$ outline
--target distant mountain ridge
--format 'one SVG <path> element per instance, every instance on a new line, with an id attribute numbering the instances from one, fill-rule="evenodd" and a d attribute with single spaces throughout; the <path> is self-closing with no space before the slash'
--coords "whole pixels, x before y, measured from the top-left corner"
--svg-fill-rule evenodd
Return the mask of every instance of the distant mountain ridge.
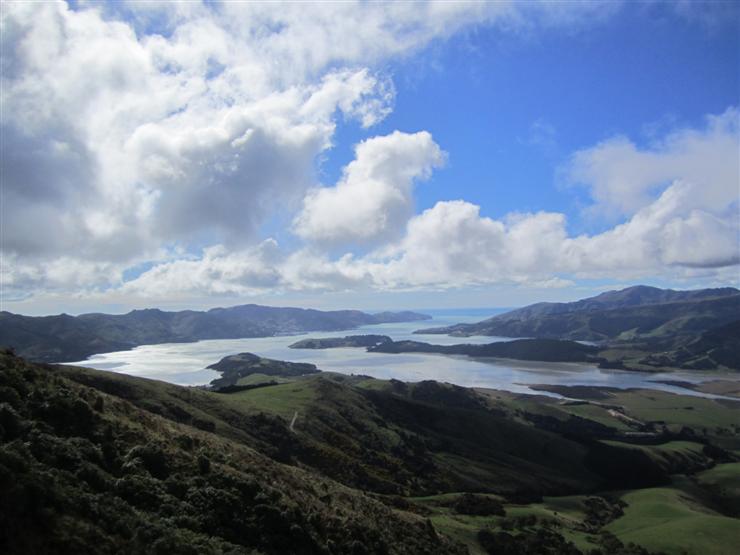
<path id="1" fill-rule="evenodd" d="M 617 291 L 610 291 L 597 296 L 570 303 L 538 303 L 518 309 L 472 324 L 459 324 L 442 328 L 419 330 L 415 333 L 434 334 L 449 334 L 459 336 L 484 335 L 511 337 L 531 337 L 591 341 L 626 340 L 645 335 L 655 337 L 686 333 L 695 334 L 728 324 L 737 319 L 740 312 L 740 291 L 734 288 L 708 289 L 692 291 L 674 291 L 645 286 L 636 286 Z"/>
<path id="2" fill-rule="evenodd" d="M 364 325 L 424 320 L 430 316 L 412 312 L 386 312 L 374 315 L 355 310 L 326 311 L 285 307 L 276 307 L 249 304 L 225 308 L 216 308 L 205 311 L 188 310 L 173 312 L 151 309 L 136 310 L 120 315 L 94 313 L 72 316 L 65 314 L 52 316 L 32 317 L 0 311 L 0 346 L 12 347 L 21 355 L 33 360 L 45 362 L 65 362 L 81 360 L 93 354 L 133 348 L 139 345 L 173 342 L 188 342 L 206 339 L 231 339 L 249 337 L 262 337 L 311 331 L 335 331 L 351 329 Z"/>
<path id="3" fill-rule="evenodd" d="M 740 290 L 731 287 L 688 291 L 665 290 L 646 286 L 635 286 L 617 291 L 610 291 L 590 298 L 568 303 L 538 303 L 489 318 L 473 324 L 459 324 L 442 328 L 416 330 L 416 334 L 447 334 L 460 337 L 476 335 L 597 342 L 600 347 L 599 357 L 604 358 L 603 367 L 649 371 L 674 368 L 695 370 L 724 369 L 740 370 Z"/>

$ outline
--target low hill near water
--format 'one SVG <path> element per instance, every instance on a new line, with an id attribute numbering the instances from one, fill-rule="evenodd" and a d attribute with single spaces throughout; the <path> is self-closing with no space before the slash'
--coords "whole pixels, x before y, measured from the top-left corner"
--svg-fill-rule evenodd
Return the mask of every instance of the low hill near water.
<path id="1" fill-rule="evenodd" d="M 391 353 L 407 353 L 411 352 L 434 353 L 457 355 L 465 355 L 473 357 L 498 357 L 534 361 L 557 362 L 602 362 L 597 356 L 600 349 L 594 346 L 586 345 L 573 341 L 566 341 L 551 339 L 522 339 L 481 345 L 477 344 L 437 345 L 414 341 L 395 341 L 384 342 L 368 348 L 368 352 Z"/>
<path id="2" fill-rule="evenodd" d="M 226 356 L 216 363 L 210 365 L 206 368 L 221 372 L 221 377 L 211 381 L 211 386 L 216 389 L 240 385 L 240 380 L 257 375 L 267 377 L 297 377 L 320 372 L 314 364 L 306 363 L 296 363 L 264 358 L 252 353 L 238 353 L 240 354 Z"/>
<path id="3" fill-rule="evenodd" d="M 391 337 L 383 335 L 368 334 L 364 335 L 354 335 L 342 337 L 320 338 L 308 338 L 300 340 L 288 346 L 289 348 L 296 349 L 324 349 L 350 347 L 372 347 L 379 344 L 392 341 Z"/>
<path id="4" fill-rule="evenodd" d="M 269 436 L 278 442 L 290 442 L 289 431 L 277 418 L 234 409 L 217 394 L 86 370 L 33 365 L 5 353 L 0 360 L 0 552 L 8 555 L 86 553 L 182 554 L 463 553 L 464 549 L 436 533 L 431 525 L 418 515 L 394 511 L 381 502 L 314 472 L 276 462 L 272 446 L 262 439 Z"/>
<path id="5" fill-rule="evenodd" d="M 371 314 L 353 310 L 327 311 L 293 308 L 272 307 L 250 304 L 226 308 L 216 308 L 203 312 L 190 310 L 175 312 L 168 312 L 156 309 L 135 310 L 123 315 L 93 314 L 32 317 L 0 311 L 0 346 L 12 347 L 21 355 L 33 360 L 45 362 L 64 362 L 82 360 L 93 354 L 130 349 L 139 345 L 172 342 L 188 342 L 206 339 L 225 339 L 269 336 L 310 331 L 330 331 L 351 329 L 364 325 L 393 322 L 418 321 L 431 318 L 425 315 L 408 311 Z"/>

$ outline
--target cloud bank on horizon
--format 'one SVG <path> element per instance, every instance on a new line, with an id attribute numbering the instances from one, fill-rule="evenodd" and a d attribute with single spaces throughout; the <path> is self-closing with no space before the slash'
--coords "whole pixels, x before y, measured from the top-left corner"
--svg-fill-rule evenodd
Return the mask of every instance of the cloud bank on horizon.
<path id="1" fill-rule="evenodd" d="M 591 279 L 662 279 L 695 283 L 738 283 L 739 245 L 740 113 L 736 104 L 706 115 L 700 125 L 673 126 L 646 144 L 618 132 L 607 132 L 603 140 L 570 152 L 559 161 L 551 183 L 537 185 L 587 199 L 576 212 L 539 209 L 487 217 L 488 207 L 460 198 L 454 189 L 441 190 L 432 205 L 419 210 L 418 193 L 443 169 L 454 174 L 456 152 L 446 150 L 445 139 L 421 128 L 374 131 L 394 114 L 398 90 L 392 63 L 420 56 L 459 35 L 485 33 L 504 37 L 575 32 L 607 21 L 625 7 L 617 3 L 320 3 L 307 8 L 298 4 L 122 2 L 113 4 L 7 3 L 2 8 L 2 263 L 3 302 L 52 295 L 157 299 L 260 294 L 268 291 L 297 292 L 433 290 L 497 284 L 552 288 Z M 362 135 L 334 183 L 322 183 L 322 166 L 349 125 Z M 573 219 L 595 219 L 608 224 L 592 233 L 570 231 Z M 276 219 L 285 223 L 283 237 L 277 239 L 268 224 Z M 686 17 L 683 3 L 675 17 Z"/>

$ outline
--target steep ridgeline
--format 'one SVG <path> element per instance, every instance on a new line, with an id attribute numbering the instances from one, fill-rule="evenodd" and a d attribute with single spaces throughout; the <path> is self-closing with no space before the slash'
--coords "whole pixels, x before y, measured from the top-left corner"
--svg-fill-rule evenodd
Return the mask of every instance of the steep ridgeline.
<path id="1" fill-rule="evenodd" d="M 281 307 L 272 307 L 251 304 L 225 308 L 215 308 L 204 312 L 192 311 L 167 312 L 156 309 L 135 310 L 123 315 L 92 313 L 75 317 L 64 314 L 55 316 L 31 317 L 0 311 L 0 346 L 13 347 L 17 353 L 32 360 L 61 362 L 81 360 L 93 354 L 133 348 L 138 345 L 172 342 L 188 342 L 206 339 L 225 339 L 249 337 L 261 337 L 310 331 L 333 331 L 351 329 L 364 325 L 392 322 L 426 320 L 429 316 L 412 312 L 370 314 L 352 310 L 328 311 Z"/>
<path id="2" fill-rule="evenodd" d="M 675 291 L 643 286 L 636 286 L 618 291 L 612 291 L 593 297 L 570 303 L 539 303 L 505 313 L 474 324 L 459 324 L 448 327 L 418 330 L 419 334 L 449 334 L 459 336 L 483 335 L 511 337 L 532 337 L 595 341 L 630 340 L 644 337 L 654 339 L 684 334 L 695 335 L 730 323 L 738 319 L 740 312 L 740 291 L 733 288 L 711 289 L 692 291 Z"/>

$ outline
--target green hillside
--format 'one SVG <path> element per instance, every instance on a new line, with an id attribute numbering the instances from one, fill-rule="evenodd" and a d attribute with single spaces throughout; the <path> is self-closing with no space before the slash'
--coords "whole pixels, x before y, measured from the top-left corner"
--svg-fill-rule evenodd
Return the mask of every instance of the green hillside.
<path id="1" fill-rule="evenodd" d="M 739 333 L 740 291 L 733 288 L 675 291 L 643 286 L 636 286 L 569 303 L 539 303 L 504 313 L 476 323 L 417 330 L 417 334 L 448 334 L 461 337 L 477 335 L 596 342 L 599 347 L 599 357 L 605 359 L 602 367 L 648 371 L 680 368 L 693 370 L 724 369 L 740 370 L 740 337 Z"/>
<path id="2" fill-rule="evenodd" d="M 221 413 L 218 395 L 137 379 L 104 379 L 92 387 L 101 373 L 36 366 L 6 354 L 0 357 L 0 498 L 0 552 L 7 554 L 55 553 L 231 553 L 457 553 L 462 552 L 417 515 L 393 510 L 380 502 L 318 474 L 276 462 L 255 449 L 249 435 L 213 415 L 231 416 L 227 409 Z M 185 420 L 184 405 L 193 410 L 189 425 L 176 420 Z M 274 424 L 286 437 L 289 432 L 275 420 Z M 187 403 L 190 395 L 201 410 Z"/>
<path id="3" fill-rule="evenodd" d="M 718 553 L 731 544 L 740 504 L 735 469 L 740 451 L 740 403 L 686 397 L 656 392 L 581 388 L 578 401 L 470 389 L 428 381 L 413 384 L 326 373 L 298 377 L 270 376 L 283 381 L 225 393 L 185 387 L 108 372 L 63 366 L 35 365 L 6 352 L 0 358 L 0 553 L 25 553 L 619 553 L 676 552 L 671 520 L 651 520 L 644 530 L 637 524 L 667 503 L 692 535 L 688 553 Z"/>

